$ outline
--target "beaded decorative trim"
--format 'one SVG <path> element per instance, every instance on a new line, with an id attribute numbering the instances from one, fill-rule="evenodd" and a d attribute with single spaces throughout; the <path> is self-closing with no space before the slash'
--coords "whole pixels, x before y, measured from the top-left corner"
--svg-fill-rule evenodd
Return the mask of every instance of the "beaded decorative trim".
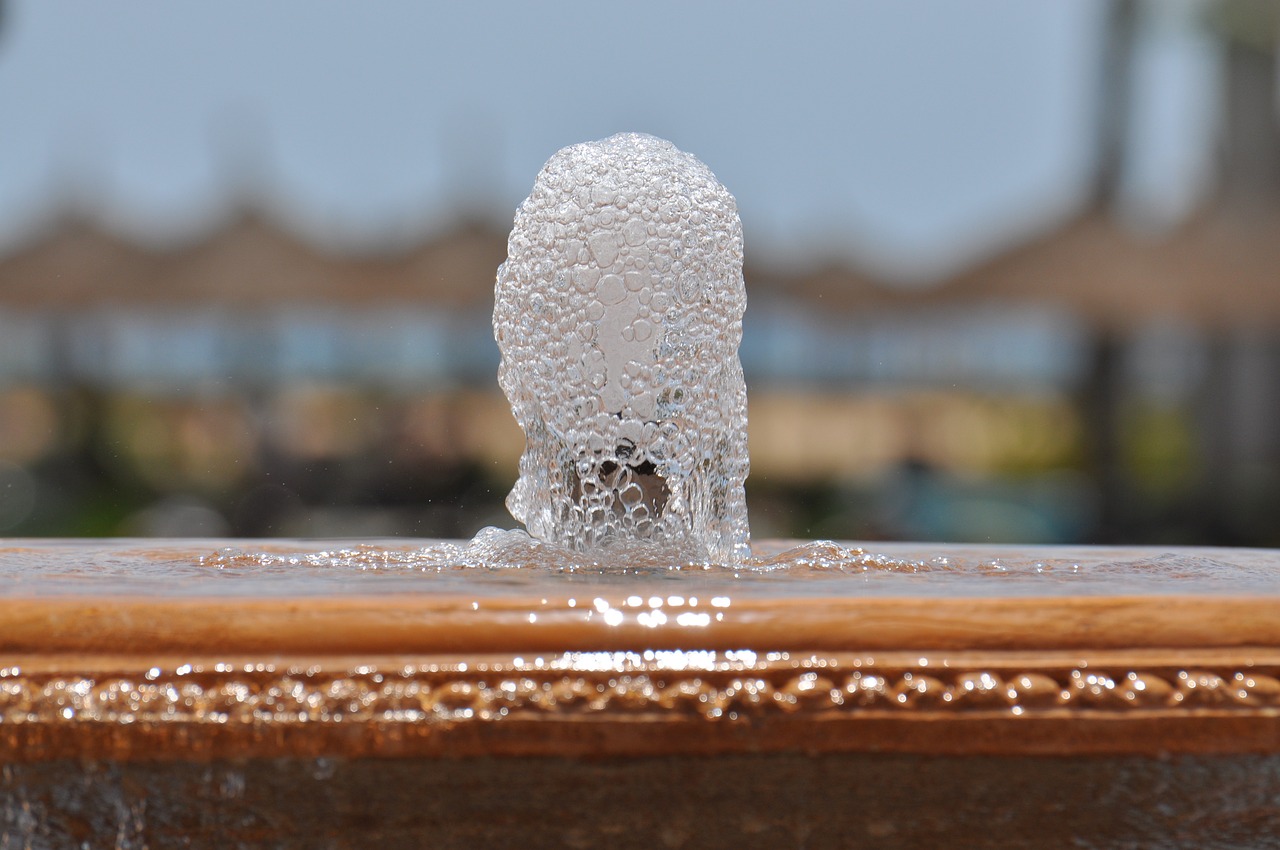
<path id="1" fill-rule="evenodd" d="M 1046 666 L 1024 669 L 957 669 L 882 667 L 856 660 L 818 657 L 744 660 L 741 655 L 708 663 L 696 653 L 658 653 L 652 661 L 622 653 L 582 653 L 546 661 L 517 659 L 479 664 L 356 665 L 350 668 L 221 662 L 72 674 L 0 668 L 0 724 L 190 724 L 249 725 L 355 723 L 455 724 L 521 718 L 559 718 L 657 715 L 713 721 L 765 715 L 964 714 L 995 711 L 1014 717 L 1063 712 L 1184 713 L 1204 709 L 1246 712 L 1280 708 L 1280 666 L 1225 668 Z"/>

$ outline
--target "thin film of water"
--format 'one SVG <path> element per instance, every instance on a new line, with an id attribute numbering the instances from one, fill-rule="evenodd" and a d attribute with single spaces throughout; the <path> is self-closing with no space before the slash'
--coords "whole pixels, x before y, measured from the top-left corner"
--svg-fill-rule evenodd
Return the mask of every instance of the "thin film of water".
<path id="1" fill-rule="evenodd" d="M 658 551 L 600 558 L 534 539 L 521 530 L 487 528 L 470 541 L 249 542 L 220 547 L 210 541 L 99 541 L 92 560 L 73 542 L 34 541 L 0 550 L 0 595 L 132 595 L 151 596 L 259 597 L 388 594 L 504 596 L 573 595 L 589 590 L 616 596 L 640 587 L 686 596 L 720 593 L 734 597 L 831 598 L 869 596 L 961 597 L 1153 594 L 1277 594 L 1275 554 L 1258 550 L 1196 549 L 1189 550 L 946 546 L 779 541 L 758 543 L 752 556 L 737 563 L 664 559 Z"/>

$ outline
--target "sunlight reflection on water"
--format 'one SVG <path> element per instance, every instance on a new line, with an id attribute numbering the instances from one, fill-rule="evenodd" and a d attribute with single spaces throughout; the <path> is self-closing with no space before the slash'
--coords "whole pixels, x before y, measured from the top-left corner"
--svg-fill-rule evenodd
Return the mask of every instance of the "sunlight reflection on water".
<path id="1" fill-rule="evenodd" d="M 604 552 L 592 558 L 531 539 L 523 531 L 483 530 L 471 541 L 405 540 L 367 541 L 244 541 L 186 540 L 18 541 L 0 550 L 0 595 L 96 594 L 197 595 L 238 597 L 339 594 L 497 595 L 641 587 L 667 595 L 728 593 L 736 597 L 975 596 L 1105 596 L 1151 594 L 1280 595 L 1280 553 L 1265 550 L 1068 547 L 984 547 L 937 544 L 867 544 L 783 541 L 756 542 L 752 558 L 734 566 L 674 561 L 658 550 Z"/>

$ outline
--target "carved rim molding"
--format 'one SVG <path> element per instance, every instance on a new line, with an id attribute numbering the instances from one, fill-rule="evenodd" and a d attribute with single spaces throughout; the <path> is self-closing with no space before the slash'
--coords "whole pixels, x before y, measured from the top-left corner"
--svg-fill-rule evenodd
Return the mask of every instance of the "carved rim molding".
<path id="1" fill-rule="evenodd" d="M 1280 752 L 1280 651 L 1259 649 L 1170 656 L 1150 651 L 1095 653 L 920 653 L 590 652 L 538 657 L 224 658 L 162 659 L 30 656 L 0 668 L 0 750 L 9 762 L 69 757 L 142 759 L 289 756 L 659 755 L 788 750 L 1014 754 Z"/>

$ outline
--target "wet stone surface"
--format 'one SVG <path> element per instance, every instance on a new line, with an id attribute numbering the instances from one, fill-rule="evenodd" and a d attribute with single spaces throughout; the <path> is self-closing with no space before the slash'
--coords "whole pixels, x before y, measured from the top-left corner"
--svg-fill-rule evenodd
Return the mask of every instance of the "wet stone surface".
<path id="1" fill-rule="evenodd" d="M 1217 758 L 940 758 L 921 756 L 779 754 L 713 758 L 611 759 L 418 759 L 402 760 L 264 759 L 206 764 L 133 764 L 62 762 L 6 767 L 0 779 L 0 847 L 206 847 L 350 848 L 375 846 L 696 848 L 859 847 L 875 848 L 1136 847 L 1239 848 L 1273 846 L 1280 827 L 1280 760 L 1276 756 Z"/>

